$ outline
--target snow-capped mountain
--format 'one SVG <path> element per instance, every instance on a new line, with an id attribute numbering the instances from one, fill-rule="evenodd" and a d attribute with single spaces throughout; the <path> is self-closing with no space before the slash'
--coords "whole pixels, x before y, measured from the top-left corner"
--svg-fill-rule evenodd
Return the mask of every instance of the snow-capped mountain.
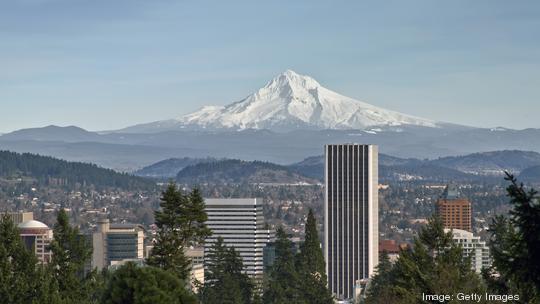
<path id="1" fill-rule="evenodd" d="M 167 130 L 188 128 L 216 129 L 265 129 L 281 131 L 286 131 L 298 129 L 364 129 L 379 126 L 388 126 L 393 127 L 406 125 L 428 127 L 438 127 L 440 123 L 430 120 L 412 116 L 374 106 L 337 93 L 324 87 L 311 77 L 298 74 L 291 70 L 287 70 L 270 81 L 266 85 L 244 99 L 226 106 L 207 106 L 193 113 L 174 119 L 133 126 L 120 131 L 129 132 L 157 132 Z"/>

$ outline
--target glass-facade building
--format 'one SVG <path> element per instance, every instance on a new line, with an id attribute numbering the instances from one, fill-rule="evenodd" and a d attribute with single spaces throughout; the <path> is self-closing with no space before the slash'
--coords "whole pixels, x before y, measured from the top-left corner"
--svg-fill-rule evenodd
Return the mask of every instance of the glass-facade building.
<path id="1" fill-rule="evenodd" d="M 378 261 L 378 147 L 374 145 L 346 144 L 325 145 L 325 217 L 324 224 L 326 269 L 328 277 L 328 286 L 337 299 L 341 300 L 354 299 L 355 287 L 359 281 L 367 279 L 373 274 Z"/>
<path id="2" fill-rule="evenodd" d="M 106 245 L 108 250 L 107 259 L 108 259 L 107 263 L 110 265 L 116 261 L 120 261 L 128 259 L 136 259 L 141 258 L 139 252 L 139 237 L 138 233 L 128 232 L 129 233 L 116 232 L 106 234 Z"/>

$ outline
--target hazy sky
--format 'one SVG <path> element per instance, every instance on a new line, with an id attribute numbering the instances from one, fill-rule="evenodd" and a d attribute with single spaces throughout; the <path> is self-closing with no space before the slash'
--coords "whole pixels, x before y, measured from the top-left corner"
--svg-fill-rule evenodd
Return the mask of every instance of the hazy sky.
<path id="1" fill-rule="evenodd" d="M 177 117 L 209 104 L 223 105 L 243 98 L 286 69 L 311 76 L 330 89 L 375 105 L 431 119 L 484 127 L 504 126 L 515 128 L 540 127 L 540 1 L 455 1 L 252 1 L 66 0 L 0 0 L 0 133 L 22 128 L 50 125 L 77 125 L 90 130 L 114 129 L 138 123 Z"/>

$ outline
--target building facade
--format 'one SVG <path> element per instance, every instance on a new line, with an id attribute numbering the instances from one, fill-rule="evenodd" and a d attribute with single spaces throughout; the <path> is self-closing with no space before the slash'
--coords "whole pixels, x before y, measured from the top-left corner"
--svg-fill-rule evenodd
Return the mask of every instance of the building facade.
<path id="1" fill-rule="evenodd" d="M 476 272 L 481 273 L 482 268 L 487 268 L 491 266 L 491 259 L 489 247 L 486 244 L 486 242 L 481 240 L 481 238 L 468 231 L 457 229 L 445 229 L 445 233 L 451 231 L 453 236 L 454 241 L 458 244 L 462 246 L 464 255 L 471 258 L 471 266 Z"/>
<path id="2" fill-rule="evenodd" d="M 34 220 L 29 220 L 18 224 L 19 232 L 21 237 L 24 244 L 27 249 L 34 253 L 40 262 L 45 264 L 50 262 L 52 255 L 49 246 L 53 238 L 53 231 L 45 224 L 41 222 Z"/>
<path id="3" fill-rule="evenodd" d="M 144 257 L 144 230 L 142 226 L 134 224 L 110 224 L 108 219 L 98 221 L 97 231 L 93 233 L 92 238 L 93 251 L 92 260 L 92 268 L 103 269 L 113 265 L 127 261 L 142 261 Z"/>
<path id="4" fill-rule="evenodd" d="M 204 269 L 204 247 L 190 247 L 185 250 L 185 254 L 188 259 L 189 257 L 190 263 L 190 280 L 188 288 L 195 293 L 199 292 L 198 291 L 198 284 L 203 284 L 205 279 L 204 274 L 205 274 Z"/>
<path id="5" fill-rule="evenodd" d="M 213 244 L 221 236 L 226 246 L 234 247 L 239 254 L 243 261 L 245 272 L 251 277 L 255 279 L 261 279 L 264 271 L 263 250 L 267 243 L 272 242 L 272 233 L 266 229 L 263 214 L 262 200 L 255 198 L 248 198 L 238 199 L 205 199 L 206 209 L 208 216 L 207 226 L 212 230 L 212 235 L 206 239 L 205 246 L 205 257 L 210 250 Z"/>
<path id="6" fill-rule="evenodd" d="M 448 185 L 445 189 L 441 197 L 437 200 L 436 209 L 437 216 L 441 219 L 445 228 L 452 229 L 458 229 L 472 232 L 472 205 L 470 201 L 462 196 L 457 187 L 453 185 Z"/>
<path id="7" fill-rule="evenodd" d="M 11 219 L 15 225 L 18 225 L 24 222 L 33 220 L 33 212 L 7 212 L 6 215 L 11 218 Z"/>
<path id="8" fill-rule="evenodd" d="M 352 299 L 355 295 L 355 288 L 359 281 L 367 279 L 373 274 L 378 261 L 378 147 L 374 145 L 344 144 L 325 145 L 325 203 L 324 208 L 325 216 L 324 225 L 326 270 L 328 277 L 328 285 L 333 294 L 340 300 Z"/>

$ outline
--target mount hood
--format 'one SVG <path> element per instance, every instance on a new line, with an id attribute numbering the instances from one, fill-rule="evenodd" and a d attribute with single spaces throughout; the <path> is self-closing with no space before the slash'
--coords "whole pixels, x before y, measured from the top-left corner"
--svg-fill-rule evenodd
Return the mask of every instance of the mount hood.
<path id="1" fill-rule="evenodd" d="M 417 117 L 381 108 L 337 93 L 322 86 L 314 79 L 308 76 L 298 74 L 290 69 L 270 80 L 265 86 L 240 101 L 224 106 L 207 106 L 195 112 L 173 119 L 132 126 L 119 131 L 131 133 L 151 133 L 169 130 L 188 129 L 218 130 L 227 129 L 237 130 L 254 129 L 266 129 L 276 131 L 289 131 L 301 129 L 317 130 L 330 129 L 340 130 L 353 129 L 362 130 L 375 127 L 387 127 L 416 126 L 438 128 L 441 124 L 432 120 Z"/>

